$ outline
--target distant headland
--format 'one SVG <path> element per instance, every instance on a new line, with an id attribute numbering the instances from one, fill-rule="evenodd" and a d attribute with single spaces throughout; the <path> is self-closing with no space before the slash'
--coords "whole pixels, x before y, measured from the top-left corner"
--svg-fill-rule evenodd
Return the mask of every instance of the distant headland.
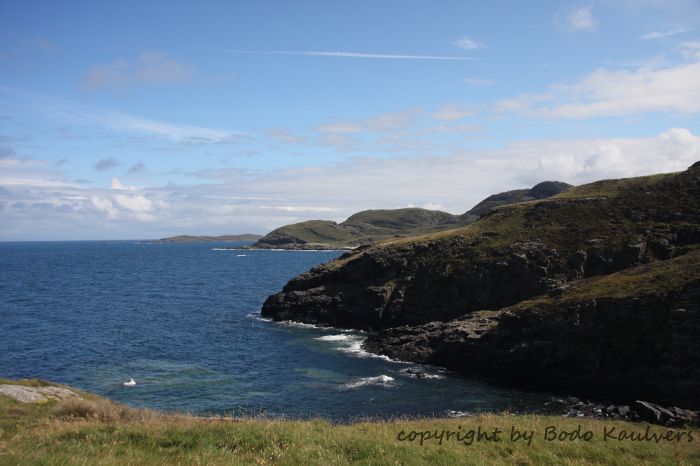
<path id="1" fill-rule="evenodd" d="M 206 242 L 227 242 L 250 241 L 256 241 L 262 237 L 261 235 L 251 234 L 240 234 L 238 235 L 206 236 L 179 235 L 177 236 L 163 238 L 155 240 L 151 240 L 143 241 L 146 243 L 183 243 Z"/>

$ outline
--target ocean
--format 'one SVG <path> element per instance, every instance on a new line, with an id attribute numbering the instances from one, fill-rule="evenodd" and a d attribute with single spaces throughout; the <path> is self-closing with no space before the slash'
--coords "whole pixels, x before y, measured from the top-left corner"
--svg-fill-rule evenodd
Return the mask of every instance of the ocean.
<path id="1" fill-rule="evenodd" d="M 245 415 L 299 418 L 320 417 L 340 421 L 362 418 L 389 418 L 397 416 L 451 416 L 490 411 L 524 412 L 542 409 L 547 396 L 506 388 L 487 381 L 464 377 L 433 367 L 421 368 L 428 376 L 416 379 L 407 369 L 421 369 L 414 364 L 394 361 L 364 352 L 360 346 L 365 334 L 359 332 L 266 321 L 258 315 L 266 296 L 278 291 L 292 277 L 341 254 L 336 251 L 284 251 L 225 249 L 237 246 L 231 243 L 149 244 L 133 241 L 82 241 L 74 242 L 0 242 L 0 378 L 41 378 L 87 390 L 129 405 L 206 415 Z M 122 384 L 132 377 L 137 383 L 131 388 Z"/>

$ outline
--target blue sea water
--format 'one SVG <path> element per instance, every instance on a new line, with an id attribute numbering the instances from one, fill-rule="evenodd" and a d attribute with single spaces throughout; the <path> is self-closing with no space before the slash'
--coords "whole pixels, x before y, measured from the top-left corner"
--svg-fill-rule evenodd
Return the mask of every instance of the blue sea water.
<path id="1" fill-rule="evenodd" d="M 270 322 L 259 318 L 259 309 L 267 296 L 279 290 L 290 278 L 341 253 L 337 252 L 222 250 L 232 243 L 147 244 L 126 241 L 96 242 L 0 242 L 0 376 L 12 378 L 42 378 L 78 387 L 130 405 L 205 414 L 322 417 L 339 420 L 367 417 L 442 415 L 504 410 L 525 411 L 543 407 L 544 396 L 500 387 L 480 380 L 462 377 L 434 368 L 427 368 L 430 378 L 413 378 L 401 371 L 416 365 L 392 361 L 365 353 L 360 349 L 363 333 Z M 131 377 L 138 382 L 133 388 L 122 384 Z"/>

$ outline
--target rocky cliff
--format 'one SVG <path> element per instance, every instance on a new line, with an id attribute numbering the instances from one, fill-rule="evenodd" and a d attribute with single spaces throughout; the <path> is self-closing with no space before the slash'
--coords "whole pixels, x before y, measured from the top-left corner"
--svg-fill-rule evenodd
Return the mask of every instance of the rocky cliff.
<path id="1" fill-rule="evenodd" d="M 448 320 L 479 309 L 498 309 L 555 289 L 573 280 L 612 273 L 633 266 L 674 257 L 700 241 L 700 190 L 698 168 L 685 172 L 622 180 L 608 180 L 581 186 L 549 199 L 503 206 L 495 209 L 472 225 L 421 237 L 399 240 L 344 254 L 337 260 L 313 269 L 290 281 L 280 293 L 270 296 L 262 308 L 263 315 L 280 320 L 297 320 L 310 323 L 365 329 L 376 329 Z"/>
<path id="2" fill-rule="evenodd" d="M 700 409 L 700 265 L 700 248 L 673 259 L 640 266 L 609 275 L 582 280 L 566 288 L 494 311 L 482 310 L 448 322 L 434 322 L 416 327 L 402 326 L 370 334 L 364 345 L 367 350 L 403 360 L 440 365 L 465 374 L 474 374 L 544 389 L 572 390 L 622 399 L 649 399 L 668 404 L 678 404 L 695 409 Z"/>
<path id="3" fill-rule="evenodd" d="M 615 393 L 633 384 L 640 394 L 653 394 L 657 399 L 691 401 L 683 392 L 698 395 L 699 351 L 689 340 L 700 340 L 700 329 L 697 324 L 698 276 L 674 281 L 680 270 L 697 272 L 699 257 L 695 251 L 700 245 L 700 163 L 683 172 L 620 180 L 606 180 L 576 187 L 551 198 L 497 207 L 469 226 L 419 237 L 401 239 L 349 253 L 293 279 L 278 293 L 267 298 L 261 313 L 276 320 L 295 320 L 309 323 L 381 331 L 367 340 L 367 349 L 404 359 L 447 366 L 455 370 L 522 382 L 542 381 L 543 388 L 574 387 L 590 390 L 602 382 L 604 392 Z M 619 271 L 646 270 L 645 266 L 661 272 L 638 275 L 649 279 L 632 280 L 624 295 L 603 294 L 604 287 L 637 275 Z M 603 283 L 600 287 L 580 288 L 586 283 Z M 606 277 L 611 282 L 601 282 L 592 277 Z"/>

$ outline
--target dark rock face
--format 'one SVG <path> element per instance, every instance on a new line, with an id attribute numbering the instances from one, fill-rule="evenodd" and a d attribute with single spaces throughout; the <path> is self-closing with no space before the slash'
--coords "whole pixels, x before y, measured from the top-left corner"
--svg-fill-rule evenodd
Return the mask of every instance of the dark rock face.
<path id="1" fill-rule="evenodd" d="M 623 399 L 648 399 L 700 409 L 700 280 L 696 279 L 680 290 L 671 294 L 655 293 L 627 298 L 607 298 L 575 300 L 564 304 L 546 304 L 524 308 L 516 306 L 488 313 L 479 313 L 449 322 L 435 322 L 415 327 L 406 326 L 388 329 L 371 334 L 364 344 L 366 350 L 399 359 L 442 366 L 466 374 L 476 374 L 539 388 L 570 390 L 617 397 Z M 667 412 L 657 416 L 657 422 L 665 423 Z"/>
<path id="2" fill-rule="evenodd" d="M 405 324 L 416 325 L 435 320 L 448 320 L 478 309 L 502 307 L 550 290 L 564 282 L 566 270 L 559 264 L 557 251 L 537 242 L 516 243 L 497 251 L 498 260 L 470 255 L 468 250 L 463 249 L 468 240 L 457 238 L 448 242 L 429 242 L 400 249 L 382 249 L 370 254 L 348 255 L 354 259 L 341 268 L 331 271 L 321 266 L 290 281 L 280 293 L 270 296 L 263 305 L 262 315 L 277 320 L 300 320 L 308 323 L 364 329 L 385 328 Z M 465 256 L 455 264 L 442 264 L 439 259 L 448 250 Z M 500 287 L 500 283 L 508 283 L 509 287 Z"/>

